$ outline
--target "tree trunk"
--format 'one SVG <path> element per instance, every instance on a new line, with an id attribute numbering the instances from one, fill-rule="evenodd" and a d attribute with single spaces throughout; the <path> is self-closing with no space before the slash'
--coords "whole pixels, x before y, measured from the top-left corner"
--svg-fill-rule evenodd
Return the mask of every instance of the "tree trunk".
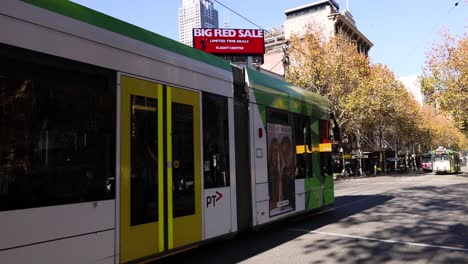
<path id="1" fill-rule="evenodd" d="M 384 171 L 385 173 L 385 164 L 384 157 L 382 149 L 383 145 L 382 147 L 383 128 L 381 123 L 380 125 L 379 130 L 379 143 L 380 147 L 379 148 L 380 152 L 379 159 L 379 165 L 383 172 Z"/>
<path id="2" fill-rule="evenodd" d="M 358 162 L 359 172 L 359 176 L 363 176 L 362 169 L 362 158 L 361 160 L 362 155 L 361 144 L 361 134 L 359 130 L 358 129 L 357 137 L 358 153 Z"/>
<path id="3" fill-rule="evenodd" d="M 397 150 L 398 145 L 398 141 L 396 139 L 395 142 L 395 163 L 394 168 L 395 172 L 397 171 L 398 163 L 398 148 Z"/>

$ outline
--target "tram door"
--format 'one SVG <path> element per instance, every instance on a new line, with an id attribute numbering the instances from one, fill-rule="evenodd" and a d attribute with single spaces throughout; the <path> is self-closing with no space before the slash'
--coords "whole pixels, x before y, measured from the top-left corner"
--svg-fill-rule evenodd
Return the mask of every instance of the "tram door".
<path id="1" fill-rule="evenodd" d="M 162 85 L 134 78 L 123 76 L 121 80 L 121 137 L 120 226 L 120 262 L 126 262 L 160 253 L 176 247 L 193 243 L 202 240 L 200 152 L 200 97 L 199 93 Z"/>

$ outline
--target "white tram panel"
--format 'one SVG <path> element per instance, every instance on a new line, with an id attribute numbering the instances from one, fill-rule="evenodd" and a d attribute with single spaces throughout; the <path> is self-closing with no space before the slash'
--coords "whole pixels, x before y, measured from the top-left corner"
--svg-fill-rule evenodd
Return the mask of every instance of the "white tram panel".
<path id="1" fill-rule="evenodd" d="M 433 166 L 433 171 L 437 173 L 439 172 L 443 172 L 447 173 L 451 171 L 450 170 L 451 165 L 449 160 L 442 160 L 438 161 L 434 161 Z"/>
<path id="2" fill-rule="evenodd" d="M 254 150 L 254 167 L 255 184 L 268 183 L 268 177 L 267 160 L 268 156 L 267 141 L 267 134 L 258 108 L 257 104 L 251 104 L 251 117 L 253 120 L 253 128 L 252 139 Z M 260 139 L 259 133 L 263 136 Z M 252 92 L 251 97 L 254 96 Z M 268 192 L 266 195 L 268 196 Z"/>
<path id="3" fill-rule="evenodd" d="M 251 153 L 253 153 L 251 161 L 252 174 L 253 180 L 252 193 L 252 197 L 254 197 L 252 206 L 254 219 L 253 220 L 253 226 L 266 223 L 270 221 L 269 212 L 269 197 L 268 182 L 267 149 L 266 132 L 257 104 L 251 102 L 250 107 L 250 117 L 252 122 L 251 141 L 253 143 Z M 250 95 L 251 101 L 255 101 L 255 97 L 252 91 L 250 91 Z"/>
<path id="4" fill-rule="evenodd" d="M 237 213 L 237 186 L 236 184 L 237 180 L 237 176 L 235 154 L 235 148 L 236 144 L 235 140 L 234 109 L 234 102 L 233 98 L 228 98 L 228 110 L 229 130 L 228 128 L 229 134 L 229 144 L 230 166 L 230 186 L 231 194 L 230 198 L 231 206 L 231 213 L 230 211 L 231 219 L 231 232 L 238 232 Z"/>
<path id="5" fill-rule="evenodd" d="M 256 194 L 256 177 L 255 172 L 256 156 L 255 143 L 254 139 L 255 137 L 254 133 L 255 129 L 253 114 L 254 110 L 254 104 L 249 103 L 249 109 L 248 113 L 249 123 L 249 142 L 251 142 L 250 147 L 250 177 L 251 177 L 250 181 L 251 203 L 252 217 L 251 222 L 252 220 L 251 226 L 257 226 L 256 214 L 257 210 L 256 205 Z M 253 93 L 249 92 L 250 93 L 249 98 Z M 248 82 L 248 78 L 246 78 L 246 82 Z M 261 155 L 263 155 L 263 151 L 262 149 Z M 252 99 L 255 100 L 255 98 Z"/>
<path id="6" fill-rule="evenodd" d="M 258 202 L 269 201 L 269 194 L 268 183 L 269 182 L 265 183 L 256 184 L 256 201 Z"/>
<path id="7" fill-rule="evenodd" d="M 260 202 L 257 202 L 256 205 L 256 224 L 254 225 L 258 225 L 265 224 L 272 221 L 272 218 L 270 218 L 269 213 L 269 201 L 264 201 Z"/>
<path id="8" fill-rule="evenodd" d="M 233 77 L 230 71 L 195 60 L 118 34 L 26 3 L 14 0 L 2 0 L 0 7 L 0 36 L 3 43 L 70 59 L 136 75 L 155 80 L 161 82 L 227 96 L 233 97 L 232 81 Z"/>
<path id="9" fill-rule="evenodd" d="M 215 237 L 226 234 L 232 232 L 232 226 L 231 211 L 233 211 L 231 205 L 231 187 L 225 187 L 223 188 L 213 188 L 204 190 L 204 198 L 203 203 L 205 215 L 204 216 L 204 238 L 207 239 Z"/>
<path id="10" fill-rule="evenodd" d="M 94 256 L 96 261 L 102 257 L 109 257 L 113 259 L 114 252 L 115 212 L 115 199 L 106 201 L 92 202 L 19 210 L 0 212 L 0 251 L 0 263 L 59 263 L 53 261 L 49 262 L 44 259 L 48 255 L 44 253 L 49 251 L 51 255 L 58 254 L 57 259 L 66 254 L 75 254 L 71 251 L 77 251 L 80 255 L 75 258 L 77 262 L 85 263 L 88 258 Z M 34 257 L 34 261 L 22 261 L 26 256 L 20 253 L 24 251 L 28 252 L 30 258 Z M 66 245 L 73 245 L 73 247 L 65 249 Z M 63 252 L 56 251 L 63 246 Z M 93 245 L 92 249 L 88 245 Z M 96 254 L 96 250 L 101 251 Z"/>
<path id="11" fill-rule="evenodd" d="M 228 99 L 229 140 L 230 174 L 228 179 L 224 179 L 225 182 L 229 181 L 229 187 L 204 189 L 202 198 L 204 231 L 204 239 L 208 239 L 223 235 L 237 231 L 237 206 L 236 191 L 235 148 L 234 121 L 233 98 Z M 201 167 L 203 168 L 203 163 Z"/>
<path id="12" fill-rule="evenodd" d="M 53 242 L 43 243 L 36 244 L 4 251 L 0 251 L 0 263 L 38 263 L 43 264 L 56 263 L 79 264 L 85 263 L 108 264 L 114 263 L 114 245 L 113 247 L 115 232 L 112 230 L 87 235 L 57 240 Z"/>
<path id="13" fill-rule="evenodd" d="M 251 103 L 250 106 L 250 117 L 252 122 L 251 141 L 253 143 L 251 147 L 252 148 L 251 153 L 253 153 L 251 161 L 252 175 L 253 178 L 252 183 L 252 194 L 253 226 L 263 223 L 268 219 L 264 217 L 269 215 L 268 206 L 269 197 L 268 188 L 262 188 L 257 185 L 268 185 L 267 156 L 266 133 L 257 104 Z M 259 132 L 260 128 L 262 132 L 262 138 L 259 138 Z M 251 93 L 251 100 L 255 100 L 252 91 Z M 266 203 L 266 211 L 264 205 L 258 203 Z"/>
<path id="14" fill-rule="evenodd" d="M 295 194 L 296 201 L 295 199 L 296 212 L 300 212 L 305 210 L 305 180 L 303 179 L 296 179 L 295 182 Z"/>

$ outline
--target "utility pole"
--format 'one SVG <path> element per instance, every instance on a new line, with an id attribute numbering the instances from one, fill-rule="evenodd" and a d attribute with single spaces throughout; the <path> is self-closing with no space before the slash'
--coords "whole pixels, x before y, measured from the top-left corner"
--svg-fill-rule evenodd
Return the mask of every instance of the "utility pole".
<path id="1" fill-rule="evenodd" d="M 290 64 L 289 53 L 289 41 L 286 41 L 282 47 L 283 55 L 283 62 L 282 60 L 283 66 L 283 72 L 284 70 L 283 76 L 285 77 L 288 70 L 289 64 Z"/>

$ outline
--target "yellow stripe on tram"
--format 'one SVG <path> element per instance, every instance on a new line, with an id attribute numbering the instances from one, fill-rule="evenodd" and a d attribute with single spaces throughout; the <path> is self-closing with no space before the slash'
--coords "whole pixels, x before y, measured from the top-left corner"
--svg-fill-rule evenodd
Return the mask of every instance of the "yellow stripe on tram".
<path id="1" fill-rule="evenodd" d="M 172 187 L 173 183 L 172 176 L 173 178 L 172 159 L 172 88 L 167 85 L 166 106 L 166 118 L 167 131 L 166 129 L 167 137 L 166 136 L 167 144 L 167 199 L 168 215 L 167 217 L 168 221 L 167 225 L 168 233 L 168 249 L 173 249 L 173 200 Z"/>
<path id="2" fill-rule="evenodd" d="M 157 96 L 158 100 L 158 152 L 158 196 L 159 230 L 159 252 L 164 252 L 164 229 L 165 223 L 164 218 L 165 220 L 164 213 L 164 179 L 163 175 L 164 171 L 164 162 L 162 158 L 164 153 L 164 149 L 163 138 L 164 134 L 163 119 L 163 103 L 162 105 L 163 97 L 163 89 L 162 85 L 158 85 L 158 92 Z"/>

